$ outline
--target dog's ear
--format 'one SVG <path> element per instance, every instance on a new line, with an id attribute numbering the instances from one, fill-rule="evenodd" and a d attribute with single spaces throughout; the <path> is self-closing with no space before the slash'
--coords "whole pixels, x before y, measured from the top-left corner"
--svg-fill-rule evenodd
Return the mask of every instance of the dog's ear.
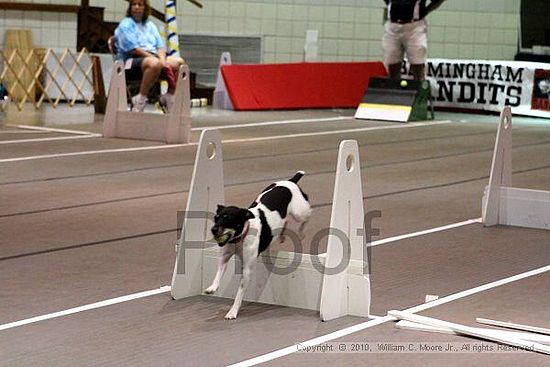
<path id="1" fill-rule="evenodd" d="M 218 213 L 225 208 L 225 206 L 218 204 L 217 207 L 216 213 Z"/>
<path id="2" fill-rule="evenodd" d="M 245 211 L 244 216 L 246 220 L 251 219 L 255 218 L 254 217 L 254 214 L 248 210 L 243 210 Z"/>

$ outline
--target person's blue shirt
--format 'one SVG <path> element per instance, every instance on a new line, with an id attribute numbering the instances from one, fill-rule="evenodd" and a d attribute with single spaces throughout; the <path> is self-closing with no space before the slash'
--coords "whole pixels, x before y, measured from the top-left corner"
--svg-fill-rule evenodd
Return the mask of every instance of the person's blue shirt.
<path id="1" fill-rule="evenodd" d="M 114 33 L 117 40 L 117 56 L 125 60 L 132 57 L 131 51 L 136 48 L 140 48 L 156 55 L 159 48 L 165 48 L 165 44 L 159 33 L 158 29 L 153 22 L 148 20 L 144 23 L 138 23 L 131 17 L 125 17 L 119 24 Z"/>

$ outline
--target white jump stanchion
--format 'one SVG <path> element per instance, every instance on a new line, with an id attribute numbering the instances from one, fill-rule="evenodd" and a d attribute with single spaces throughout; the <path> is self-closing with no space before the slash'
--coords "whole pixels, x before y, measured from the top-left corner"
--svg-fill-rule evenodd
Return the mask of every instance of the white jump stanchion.
<path id="1" fill-rule="evenodd" d="M 188 143 L 190 138 L 191 123 L 190 110 L 190 96 L 189 69 L 187 65 L 182 65 L 179 71 L 176 84 L 174 108 L 170 113 L 164 114 L 131 112 L 127 110 L 126 86 L 124 66 L 122 61 L 116 61 L 113 68 L 103 128 L 103 137 L 115 137 L 159 141 L 170 143 Z"/>
<path id="2" fill-rule="evenodd" d="M 508 105 L 501 113 L 491 168 L 489 183 L 485 190 L 482 202 L 482 221 L 485 226 L 492 226 L 498 224 L 543 229 L 550 229 L 550 192 L 546 191 L 516 188 L 512 187 L 512 111 Z"/>
<path id="3" fill-rule="evenodd" d="M 482 204 L 482 218 L 484 225 L 489 226 L 499 224 L 500 190 L 502 186 L 511 186 L 511 173 L 512 159 L 511 155 L 512 141 L 512 116 L 510 107 L 505 107 L 502 111 L 500 117 L 500 122 L 498 127 L 490 174 L 489 183 L 485 190 L 485 193 Z"/>
<path id="4" fill-rule="evenodd" d="M 364 226 L 364 214 L 360 164 L 357 141 L 352 140 L 341 141 L 338 159 L 331 217 L 330 230 L 336 232 L 329 236 L 325 265 L 326 269 L 324 274 L 320 306 L 321 320 L 326 321 L 346 315 L 362 316 L 368 317 L 370 308 L 370 279 L 368 269 L 366 234 Z M 344 263 L 349 264 L 343 270 L 338 268 Z"/>
<path id="5" fill-rule="evenodd" d="M 308 254 L 293 252 L 269 250 L 259 256 L 244 300 L 320 311 L 324 306 L 323 321 L 345 315 L 367 316 L 370 304 L 369 277 L 362 272 L 367 268 L 363 263 L 364 226 L 358 150 L 356 141 L 345 141 L 341 143 L 337 170 L 331 226 L 341 233 L 340 239 L 347 237 L 351 246 L 351 261 L 341 263 L 338 270 L 343 273 L 343 281 L 332 281 L 333 274 L 324 282 L 324 265 L 327 254 Z M 221 141 L 218 130 L 205 130 L 200 141 L 188 201 L 172 282 L 172 297 L 178 299 L 200 294 L 212 281 L 216 273 L 220 248 L 211 239 L 209 230 L 214 221 L 205 217 L 192 220 L 193 212 L 215 212 L 217 203 L 224 204 Z M 234 299 L 240 281 L 241 267 L 237 256 L 233 256 L 221 281 L 219 289 L 213 296 Z M 331 244 L 328 257 L 332 263 L 338 256 L 339 247 Z M 284 234 L 301 247 L 300 240 L 288 229 Z M 339 299 L 338 304 L 346 304 L 334 312 L 330 297 Z M 214 158 L 205 153 L 208 143 L 216 147 Z M 320 302 L 323 293 L 326 299 L 321 307 Z"/>
<path id="6" fill-rule="evenodd" d="M 207 243 L 207 239 L 212 239 L 209 229 L 213 222 L 208 216 L 215 213 L 217 204 L 224 204 L 223 169 L 223 159 L 221 145 L 221 135 L 218 129 L 205 129 L 201 134 L 195 160 L 195 164 L 180 238 L 178 242 L 176 260 L 173 274 L 171 292 L 173 298 L 177 299 L 202 294 L 203 284 L 202 280 L 204 247 L 216 245 L 214 243 Z"/>
<path id="7" fill-rule="evenodd" d="M 232 64 L 231 60 L 231 56 L 229 52 L 223 52 L 220 58 L 220 60 L 217 74 L 216 85 L 213 95 L 213 108 L 218 109 L 233 110 L 234 108 L 230 97 L 228 93 L 227 89 L 223 75 L 221 71 L 222 66 Z"/>

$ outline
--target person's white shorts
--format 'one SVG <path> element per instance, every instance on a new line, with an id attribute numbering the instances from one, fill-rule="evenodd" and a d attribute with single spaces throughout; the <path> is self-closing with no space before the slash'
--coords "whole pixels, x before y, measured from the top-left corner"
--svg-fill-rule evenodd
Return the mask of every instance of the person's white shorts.
<path id="1" fill-rule="evenodd" d="M 387 20 L 384 26 L 385 30 L 382 40 L 382 44 L 384 52 L 384 63 L 387 65 L 401 63 L 403 59 L 403 53 L 406 52 L 409 63 L 414 64 L 423 64 L 426 62 L 427 50 L 427 21 L 424 19 L 418 21 L 405 24 L 393 23 Z"/>

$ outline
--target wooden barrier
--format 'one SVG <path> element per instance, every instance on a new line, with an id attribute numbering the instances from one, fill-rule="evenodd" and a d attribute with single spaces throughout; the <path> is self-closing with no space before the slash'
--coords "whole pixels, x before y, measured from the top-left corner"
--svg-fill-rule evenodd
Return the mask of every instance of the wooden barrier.
<path id="1" fill-rule="evenodd" d="M 51 49 L 42 49 L 34 48 L 26 53 L 16 48 L 11 50 L 0 50 L 0 57 L 4 67 L 0 76 L 0 83 L 4 85 L 10 98 L 16 105 L 18 110 L 22 110 L 23 106 L 27 101 L 32 103 L 36 109 L 40 108 L 45 99 L 55 108 L 63 100 L 69 103 L 72 108 L 77 100 L 83 100 L 88 106 L 93 101 L 94 93 L 86 93 L 86 88 L 94 92 L 93 71 L 93 63 L 89 54 L 86 49 L 82 49 L 78 54 L 66 49 L 59 55 Z"/>
<path id="2" fill-rule="evenodd" d="M 36 71 L 36 60 L 32 52 L 33 50 L 32 32 L 27 29 L 8 29 L 5 33 L 6 52 L 10 54 L 16 50 L 21 57 L 12 59 L 10 65 L 14 71 L 6 74 L 7 84 L 11 84 L 18 80 L 22 83 L 15 83 L 10 91 L 12 100 L 19 100 L 23 98 L 27 95 L 25 86 L 32 82 L 32 77 Z M 28 94 L 34 95 L 34 87 L 30 86 Z"/>

